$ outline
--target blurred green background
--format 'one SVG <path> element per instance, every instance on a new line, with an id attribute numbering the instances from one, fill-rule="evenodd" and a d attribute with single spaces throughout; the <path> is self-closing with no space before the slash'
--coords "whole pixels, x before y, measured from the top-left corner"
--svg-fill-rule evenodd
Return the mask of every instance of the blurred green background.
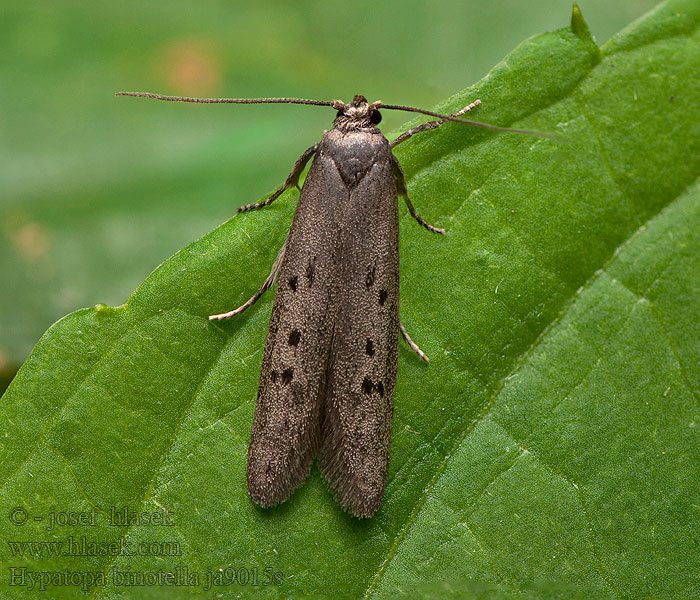
<path id="1" fill-rule="evenodd" d="M 63 314 L 100 302 L 118 306 L 163 259 L 231 216 L 238 206 L 257 200 L 282 182 L 301 151 L 319 139 L 334 117 L 330 109 L 286 106 L 197 106 L 113 97 L 117 90 L 138 90 L 177 94 L 238 97 L 289 96 L 346 100 L 359 92 L 371 99 L 428 107 L 476 81 L 522 40 L 537 33 L 567 26 L 572 8 L 569 0 L 424 1 L 410 0 L 382 2 L 272 1 L 258 3 L 203 0 L 198 2 L 74 1 L 3 1 L 0 23 L 0 266 L 4 282 L 0 297 L 0 392 L 45 330 Z M 579 0 L 581 9 L 599 45 L 656 4 L 655 0 Z M 384 112 L 383 130 L 390 131 L 408 118 L 408 114 Z"/>

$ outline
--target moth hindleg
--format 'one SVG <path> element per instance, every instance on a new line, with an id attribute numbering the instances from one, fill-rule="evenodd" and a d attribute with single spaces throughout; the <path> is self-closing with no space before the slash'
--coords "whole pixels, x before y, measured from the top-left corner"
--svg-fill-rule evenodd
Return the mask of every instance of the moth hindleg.
<path id="1" fill-rule="evenodd" d="M 226 319 L 241 313 L 246 309 L 251 306 L 262 296 L 265 291 L 271 287 L 277 277 L 285 252 L 287 241 L 285 240 L 274 262 L 270 273 L 262 285 L 248 301 L 234 310 L 224 313 L 209 316 L 210 321 Z"/>
<path id="2" fill-rule="evenodd" d="M 413 135 L 420 132 L 434 129 L 447 122 L 446 118 L 441 120 L 430 121 L 406 131 L 390 143 L 390 147 L 393 148 L 404 141 L 408 139 Z M 480 99 L 475 101 L 459 111 L 449 116 L 458 117 L 464 114 L 473 108 L 481 104 Z"/>
<path id="3" fill-rule="evenodd" d="M 399 162 L 393 154 L 391 156 L 392 168 L 396 184 L 397 192 L 398 194 L 403 196 L 405 200 L 411 215 L 421 225 L 430 231 L 437 233 L 444 234 L 445 230 L 431 225 L 421 218 L 416 212 L 409 198 L 405 180 L 405 176 Z"/>
<path id="4" fill-rule="evenodd" d="M 426 362 L 430 362 L 428 358 L 425 354 L 419 347 L 410 337 L 401 321 L 399 319 L 399 326 L 402 336 L 404 340 L 414 352 L 416 352 L 420 358 Z"/>
<path id="5" fill-rule="evenodd" d="M 295 163 L 290 174 L 284 183 L 270 196 L 266 200 L 256 203 L 248 204 L 237 209 L 237 212 L 245 211 L 264 207 L 269 205 L 287 189 L 294 186 L 298 187 L 298 183 L 301 173 L 310 159 L 317 150 L 320 144 L 317 143 L 307 149 L 299 158 Z"/>

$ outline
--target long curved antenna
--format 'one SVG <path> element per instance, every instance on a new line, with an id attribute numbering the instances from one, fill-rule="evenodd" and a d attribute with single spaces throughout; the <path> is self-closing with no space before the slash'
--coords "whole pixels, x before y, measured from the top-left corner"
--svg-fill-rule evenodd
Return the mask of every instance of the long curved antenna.
<path id="1" fill-rule="evenodd" d="M 242 104 L 277 103 L 298 104 L 322 106 L 330 106 L 337 109 L 343 109 L 347 105 L 340 100 L 326 101 L 292 98 L 254 98 L 250 99 L 222 98 L 205 98 L 170 96 L 146 92 L 117 92 L 116 96 L 128 96 L 149 98 L 167 101 L 212 104 L 221 104 L 225 103 Z M 399 105 L 393 105 L 376 102 L 377 108 L 382 109 L 398 110 L 418 113 L 444 120 L 462 123 L 495 131 L 530 135 L 547 138 L 554 138 L 554 135 L 537 131 L 500 127 L 495 125 L 463 119 L 448 115 L 443 115 L 427 110 L 414 107 Z"/>
<path id="2" fill-rule="evenodd" d="M 248 104 L 265 103 L 281 103 L 300 104 L 324 106 L 336 106 L 337 101 L 324 101 L 290 98 L 268 98 L 246 99 L 224 98 L 201 98 L 189 97 L 167 96 L 153 93 L 143 92 L 117 92 L 115 96 L 127 96 L 151 98 L 159 100 L 169 101 L 212 104 L 223 103 Z"/>

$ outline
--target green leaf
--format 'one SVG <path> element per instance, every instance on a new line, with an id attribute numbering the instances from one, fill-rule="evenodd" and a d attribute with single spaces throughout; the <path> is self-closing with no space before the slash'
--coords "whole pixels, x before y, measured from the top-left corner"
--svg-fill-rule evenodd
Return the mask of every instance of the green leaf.
<path id="1" fill-rule="evenodd" d="M 414 204 L 425 218 L 449 230 L 444 237 L 430 236 L 404 213 L 401 222 L 402 320 L 432 361 L 426 365 L 402 345 L 395 402 L 390 471 L 385 501 L 375 518 L 359 521 L 342 512 L 315 471 L 287 503 L 270 510 L 260 510 L 246 497 L 245 460 L 271 295 L 240 317 L 216 326 L 205 317 L 245 301 L 265 277 L 288 228 L 297 192 L 287 194 L 266 210 L 238 216 L 165 261 L 118 309 L 101 306 L 72 313 L 48 330 L 9 388 L 1 403 L 0 590 L 9 598 L 37 597 L 28 587 L 31 572 L 106 574 L 104 586 L 56 581 L 49 587 L 53 598 L 156 598 L 266 595 L 288 597 L 618 598 L 693 598 L 700 594 L 699 512 L 700 332 L 700 121 L 700 42 L 698 2 L 668 1 L 597 50 L 576 13 L 573 27 L 528 39 L 478 83 L 437 108 L 452 111 L 479 97 L 483 103 L 474 116 L 487 122 L 558 133 L 558 141 L 485 132 L 449 123 L 397 147 Z M 8 541 L 69 541 L 125 543 L 134 555 L 30 556 Z M 169 524 L 107 525 L 112 509 L 168 517 Z M 95 523 L 49 526 L 52 513 L 86 512 Z M 159 556 L 143 556 L 143 543 L 161 543 Z M 251 580 L 224 585 L 232 571 Z M 222 578 L 205 592 L 208 572 Z M 162 578 L 174 570 L 182 586 Z M 124 586 L 127 573 L 143 584 Z"/>

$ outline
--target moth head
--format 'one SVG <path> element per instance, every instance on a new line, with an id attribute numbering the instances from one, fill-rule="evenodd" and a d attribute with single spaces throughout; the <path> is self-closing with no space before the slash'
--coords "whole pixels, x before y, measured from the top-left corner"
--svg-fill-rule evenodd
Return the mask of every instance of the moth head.
<path id="1" fill-rule="evenodd" d="M 370 104 L 365 97 L 361 95 L 355 95 L 351 103 L 347 103 L 337 100 L 332 101 L 332 107 L 336 109 L 337 113 L 334 122 L 335 126 L 345 129 L 374 129 L 377 124 L 381 122 L 381 115 L 379 108 L 381 105 L 381 101 L 376 101 Z"/>

